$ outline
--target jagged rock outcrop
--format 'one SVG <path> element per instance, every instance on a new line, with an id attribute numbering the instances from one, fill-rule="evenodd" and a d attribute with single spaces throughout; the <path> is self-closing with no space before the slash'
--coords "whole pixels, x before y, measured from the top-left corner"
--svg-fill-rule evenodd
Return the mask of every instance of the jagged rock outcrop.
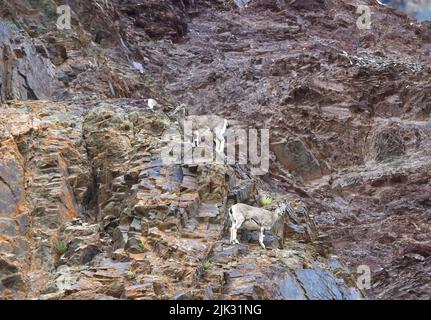
<path id="1" fill-rule="evenodd" d="M 54 66 L 50 60 L 45 57 L 37 50 L 41 48 L 34 45 L 27 39 L 25 34 L 21 34 L 11 31 L 11 25 L 3 21 L 0 21 L 0 55 L 1 59 L 0 66 L 0 102 L 4 103 L 8 100 L 13 100 L 15 99 L 24 100 L 45 99 L 52 96 L 55 88 Z"/>

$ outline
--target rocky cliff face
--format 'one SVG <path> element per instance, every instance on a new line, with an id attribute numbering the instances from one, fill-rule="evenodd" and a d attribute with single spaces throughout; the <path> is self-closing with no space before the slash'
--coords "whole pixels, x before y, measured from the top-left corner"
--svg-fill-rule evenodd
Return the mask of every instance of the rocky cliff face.
<path id="1" fill-rule="evenodd" d="M 145 110 L 143 100 L 102 100 L 92 104 L 81 104 L 41 101 L 18 102 L 3 106 L 2 115 L 1 210 L 2 294 L 7 298 L 76 299 L 124 298 L 128 299 L 281 298 L 291 299 L 310 298 L 361 298 L 360 292 L 352 286 L 353 279 L 336 258 L 328 257 L 328 243 L 321 238 L 307 210 L 294 195 L 279 194 L 279 200 L 297 203 L 295 214 L 285 217 L 285 245 L 281 249 L 275 237 L 268 234 L 266 242 L 273 250 L 262 251 L 252 233 L 248 234 L 252 244 L 230 245 L 226 236 L 226 207 L 237 201 L 255 202 L 258 181 L 251 179 L 243 169 L 217 165 L 199 166 L 163 165 L 160 158 L 163 132 L 173 125 L 164 114 Z"/>
<path id="2" fill-rule="evenodd" d="M 58 1 L 0 1 L 0 293 L 3 298 L 78 299 L 358 299 L 365 297 L 390 298 L 429 298 L 429 280 L 430 149 L 430 23 L 419 24 L 405 15 L 367 0 L 372 12 L 372 27 L 369 31 L 356 28 L 358 1 L 324 0 L 295 1 L 253 0 L 248 2 L 195 0 L 137 1 L 70 1 L 72 12 L 72 30 L 56 29 Z M 270 129 L 271 170 L 263 176 L 252 176 L 247 165 L 208 164 L 204 165 L 164 164 L 160 158 L 168 137 L 183 130 L 173 109 L 183 103 L 192 115 L 215 114 L 228 120 L 231 126 Z M 269 250 L 260 249 L 255 232 L 242 231 L 240 245 L 229 244 L 227 208 L 238 201 L 258 206 L 261 195 L 270 195 L 274 203 L 289 203 L 293 208 L 264 239 Z M 357 288 L 355 271 L 360 264 L 371 267 L 371 288 L 363 292 Z M 160 103 L 153 111 L 147 105 L 148 97 Z"/>

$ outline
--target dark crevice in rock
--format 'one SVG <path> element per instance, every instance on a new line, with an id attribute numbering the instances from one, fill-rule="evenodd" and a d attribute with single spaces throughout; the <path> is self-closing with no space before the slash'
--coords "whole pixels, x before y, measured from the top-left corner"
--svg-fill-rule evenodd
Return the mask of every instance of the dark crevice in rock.
<path id="1" fill-rule="evenodd" d="M 86 138 L 83 132 L 82 139 L 86 152 L 87 158 L 90 163 L 91 167 L 91 175 L 89 183 L 83 197 L 82 204 L 83 211 L 81 213 L 82 217 L 84 221 L 93 222 L 98 222 L 99 217 L 98 192 L 99 194 L 98 179 L 97 170 L 93 159 L 89 150 Z"/>
<path id="2" fill-rule="evenodd" d="M 29 84 L 28 81 L 27 77 L 19 71 L 18 70 L 18 74 L 23 78 L 24 82 L 24 83 L 23 87 L 26 89 L 27 93 L 27 99 L 30 100 L 39 100 L 36 94 Z"/>

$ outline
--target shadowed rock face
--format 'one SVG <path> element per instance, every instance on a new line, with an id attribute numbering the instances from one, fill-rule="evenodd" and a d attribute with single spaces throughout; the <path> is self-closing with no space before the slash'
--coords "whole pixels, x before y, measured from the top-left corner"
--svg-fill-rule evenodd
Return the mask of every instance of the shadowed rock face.
<path id="1" fill-rule="evenodd" d="M 37 53 L 36 47 L 29 42 L 23 41 L 26 38 L 12 33 L 10 25 L 0 20 L 0 57 L 2 58 L 0 64 L 0 102 L 4 102 L 15 99 L 27 100 L 38 99 L 45 99 L 52 96 L 56 81 L 52 74 L 54 66 L 50 60 Z"/>
<path id="2" fill-rule="evenodd" d="M 256 0 L 239 2 L 229 1 L 73 1 L 72 30 L 56 30 L 55 1 L 28 3 L 0 0 L 0 295 L 5 298 L 80 299 L 357 299 L 364 297 L 357 287 L 354 273 L 361 264 L 371 267 L 371 288 L 364 293 L 370 298 L 429 298 L 430 141 L 430 24 L 417 24 L 407 16 L 368 0 L 373 13 L 372 31 L 358 30 L 356 6 L 364 1 L 317 0 L 303 1 Z M 176 140 L 182 131 L 172 110 L 183 102 L 194 115 L 214 114 L 229 120 L 231 128 L 270 128 L 270 172 L 262 176 L 251 176 L 248 165 L 208 164 L 204 165 L 164 164 L 160 155 L 168 137 Z M 294 207 L 265 236 L 266 252 L 259 247 L 256 233 L 239 231 L 240 245 L 229 244 L 227 209 L 237 201 L 257 206 L 261 195 L 270 195 L 275 200 L 266 208 L 273 211 L 277 202 L 288 202 Z M 157 100 L 160 106 L 153 112 L 146 106 L 149 98 Z"/>

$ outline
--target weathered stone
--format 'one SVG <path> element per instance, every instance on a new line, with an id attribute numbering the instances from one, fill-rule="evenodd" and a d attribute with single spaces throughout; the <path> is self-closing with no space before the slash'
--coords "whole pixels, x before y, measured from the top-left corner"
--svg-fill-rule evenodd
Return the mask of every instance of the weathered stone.
<path id="1" fill-rule="evenodd" d="M 3 259 L 0 259 L 0 278 L 4 277 L 3 276 L 15 273 L 18 271 L 18 268 L 14 265 Z"/>
<path id="2" fill-rule="evenodd" d="M 29 221 L 28 216 L 27 214 L 23 214 L 17 217 L 17 221 L 19 228 L 19 232 L 21 236 L 25 236 L 27 233 L 29 229 L 30 225 Z"/>
<path id="3" fill-rule="evenodd" d="M 356 289 L 356 293 L 346 286 L 343 280 L 334 278 L 334 277 L 330 272 L 323 270 L 304 269 L 295 271 L 296 277 L 300 282 L 305 291 L 306 296 L 311 300 L 329 300 L 352 299 L 352 297 L 356 297 L 356 299 L 360 299 L 361 295 L 360 291 Z"/>
<path id="4" fill-rule="evenodd" d="M 303 289 L 300 284 L 295 278 L 288 274 L 287 274 L 285 278 L 283 279 L 279 285 L 280 287 L 280 293 L 283 299 L 290 300 L 307 300 L 307 298 Z"/>
<path id="5" fill-rule="evenodd" d="M 0 218 L 0 233 L 2 236 L 11 237 L 9 238 L 16 236 L 17 232 L 16 229 L 17 225 L 15 220 L 8 218 Z"/>
<path id="6" fill-rule="evenodd" d="M 24 282 L 21 275 L 19 274 L 11 274 L 13 275 L 6 276 L 1 279 L 1 284 L 6 288 L 11 288 L 19 290 L 23 288 L 24 286 Z"/>
<path id="7" fill-rule="evenodd" d="M 204 221 L 208 221 L 212 223 L 216 223 L 221 220 L 222 215 L 221 214 L 219 206 L 215 204 L 216 205 L 210 204 L 204 204 L 199 207 L 196 217 L 199 220 Z"/>
<path id="8" fill-rule="evenodd" d="M 322 176 L 322 170 L 318 161 L 302 141 L 297 139 L 290 139 L 277 142 L 271 143 L 270 149 L 276 154 L 278 160 L 283 166 L 294 174 L 302 177 L 307 180 L 318 178 Z"/>
<path id="9" fill-rule="evenodd" d="M 373 133 L 371 140 L 371 153 L 376 161 L 390 160 L 390 158 L 397 157 L 401 156 L 405 154 L 405 145 L 402 139 L 401 129 L 396 125 L 392 125 L 394 126 L 381 128 Z"/>
<path id="10" fill-rule="evenodd" d="M 0 55 L 2 58 L 0 65 L 0 103 L 4 103 L 8 100 L 12 100 L 16 98 L 24 100 L 43 99 L 51 97 L 56 86 L 56 80 L 53 74 L 53 65 L 49 60 L 37 53 L 37 48 L 28 40 L 22 43 L 15 41 L 13 32 L 7 24 L 2 21 L 0 24 Z"/>

